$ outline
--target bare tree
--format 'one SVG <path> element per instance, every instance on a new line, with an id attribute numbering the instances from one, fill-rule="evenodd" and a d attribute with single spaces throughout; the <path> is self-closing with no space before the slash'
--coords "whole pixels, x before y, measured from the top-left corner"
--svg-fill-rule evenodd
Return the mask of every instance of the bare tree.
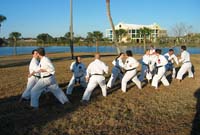
<path id="1" fill-rule="evenodd" d="M 186 36 L 191 32 L 192 26 L 190 25 L 188 25 L 184 23 L 176 23 L 178 24 L 174 24 L 176 25 L 172 27 L 172 30 L 173 34 L 176 38 L 178 43 L 180 43 L 180 38 L 184 36 Z"/>

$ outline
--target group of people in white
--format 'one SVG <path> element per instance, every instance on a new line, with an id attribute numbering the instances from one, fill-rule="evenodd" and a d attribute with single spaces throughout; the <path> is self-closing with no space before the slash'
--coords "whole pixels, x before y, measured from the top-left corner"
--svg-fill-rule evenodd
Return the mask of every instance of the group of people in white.
<path id="1" fill-rule="evenodd" d="M 107 91 L 112 88 L 115 84 L 117 79 L 119 79 L 121 83 L 121 88 L 122 92 L 126 92 L 127 88 L 127 85 L 130 80 L 134 82 L 138 89 L 142 89 L 142 84 L 146 82 L 151 82 L 151 86 L 158 90 L 158 84 L 161 80 L 164 86 L 169 86 L 170 84 L 166 77 L 166 72 L 171 70 L 172 74 L 172 78 L 181 81 L 183 78 L 183 76 L 187 71 L 189 79 L 194 77 L 192 70 L 192 64 L 190 60 L 190 55 L 185 46 L 181 46 L 181 57 L 179 60 L 174 53 L 174 49 L 170 49 L 167 53 L 163 55 L 161 50 L 152 48 L 146 50 L 144 55 L 141 61 L 141 68 L 140 75 L 137 74 L 137 70 L 140 64 L 134 57 L 131 50 L 127 50 L 126 53 L 120 53 L 112 62 L 113 66 L 111 75 L 109 80 L 106 85 L 106 80 L 104 74 L 108 74 L 109 68 L 100 58 L 100 53 L 95 53 L 94 57 L 94 61 L 89 64 L 87 68 L 81 61 L 81 57 L 77 56 L 75 61 L 71 63 L 70 70 L 72 71 L 73 75 L 67 87 L 66 92 L 67 95 L 71 95 L 74 89 L 74 85 L 78 83 L 85 89 L 81 102 L 86 104 L 90 99 L 91 95 L 94 89 L 99 85 L 102 91 L 102 94 L 105 98 L 107 95 Z M 61 90 L 56 82 L 54 74 L 55 74 L 55 69 L 50 59 L 45 56 L 45 52 L 44 48 L 39 48 L 32 51 L 33 58 L 32 59 L 29 66 L 29 70 L 28 81 L 26 89 L 23 93 L 20 99 L 20 102 L 24 100 L 30 100 L 31 107 L 35 108 L 39 108 L 39 99 L 41 94 L 47 92 L 51 92 L 62 104 L 69 103 L 69 100 L 63 91 Z M 178 66 L 180 62 L 182 64 L 177 74 L 174 64 L 175 62 Z"/>

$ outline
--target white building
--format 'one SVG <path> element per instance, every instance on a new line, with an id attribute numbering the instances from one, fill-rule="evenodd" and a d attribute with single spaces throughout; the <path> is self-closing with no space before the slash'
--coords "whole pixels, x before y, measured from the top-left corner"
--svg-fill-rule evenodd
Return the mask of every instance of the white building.
<path id="1" fill-rule="evenodd" d="M 138 43 L 142 42 L 143 41 L 143 37 L 142 36 L 139 32 L 140 29 L 145 27 L 150 29 L 152 30 L 151 34 L 146 37 L 146 39 L 152 42 L 155 42 L 158 37 L 166 37 L 167 35 L 167 31 L 163 29 L 157 24 L 156 23 L 149 25 L 145 25 L 131 24 L 119 23 L 119 24 L 115 26 L 115 30 L 123 29 L 127 31 L 127 32 L 126 36 L 122 37 L 120 42 L 127 42 L 134 41 Z M 110 39 L 111 40 L 113 40 L 112 29 L 107 29 L 106 32 L 106 37 Z"/>

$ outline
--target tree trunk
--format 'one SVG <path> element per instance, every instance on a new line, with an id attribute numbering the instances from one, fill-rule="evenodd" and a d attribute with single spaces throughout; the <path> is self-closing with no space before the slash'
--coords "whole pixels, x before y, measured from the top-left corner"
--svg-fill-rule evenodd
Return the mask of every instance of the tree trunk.
<path id="1" fill-rule="evenodd" d="M 14 40 L 14 47 L 13 54 L 16 55 L 17 55 L 17 51 L 16 47 L 17 45 L 17 41 L 15 37 L 14 36 L 13 42 Z"/>
<path id="2" fill-rule="evenodd" d="M 120 49 L 118 44 L 116 36 L 115 27 L 111 16 L 110 7 L 110 0 L 106 0 L 106 4 L 107 14 L 112 30 L 112 33 L 113 37 L 112 37 L 115 44 L 116 50 L 117 48 L 117 53 L 119 54 L 120 53 Z"/>
<path id="3" fill-rule="evenodd" d="M 98 45 L 98 41 L 96 39 L 96 53 L 99 52 Z"/>
<path id="4" fill-rule="evenodd" d="M 74 57 L 74 53 L 73 40 L 73 11 L 72 4 L 72 0 L 70 0 L 70 44 L 71 56 L 72 60 Z"/>
<path id="5" fill-rule="evenodd" d="M 146 49 L 146 35 L 144 35 L 143 44 L 144 42 L 144 52 Z"/>

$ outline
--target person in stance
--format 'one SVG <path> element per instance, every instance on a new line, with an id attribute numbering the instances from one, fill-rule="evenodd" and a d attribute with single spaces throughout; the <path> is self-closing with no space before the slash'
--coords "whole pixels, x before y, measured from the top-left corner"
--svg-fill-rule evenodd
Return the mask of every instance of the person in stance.
<path id="1" fill-rule="evenodd" d="M 112 63 L 114 66 L 112 69 L 111 77 L 110 78 L 107 84 L 107 88 L 111 88 L 115 82 L 118 77 L 120 80 L 121 81 L 123 77 L 123 73 L 122 70 L 124 66 L 123 60 L 124 56 L 124 53 L 120 53 L 119 56 L 118 55 L 116 59 L 112 61 Z"/>
<path id="2" fill-rule="evenodd" d="M 36 73 L 40 73 L 40 77 L 41 77 L 31 90 L 31 107 L 36 108 L 40 107 L 39 106 L 39 98 L 42 92 L 44 92 L 47 88 L 48 90 L 48 91 L 52 93 L 62 104 L 66 104 L 64 103 L 69 102 L 68 98 L 67 98 L 62 90 L 61 90 L 56 82 L 54 74 L 55 74 L 55 69 L 52 63 L 49 58 L 45 56 L 45 49 L 43 48 L 38 48 L 37 50 L 40 61 L 39 66 L 40 67 L 38 71 L 36 71 Z"/>
<path id="3" fill-rule="evenodd" d="M 174 66 L 174 62 L 178 65 L 179 64 L 178 59 L 174 53 L 174 50 L 173 49 L 169 49 L 169 51 L 165 54 L 164 55 L 168 61 L 167 65 L 166 66 L 166 71 L 172 71 L 172 78 L 174 79 L 176 75 L 176 70 Z"/>
<path id="4" fill-rule="evenodd" d="M 188 72 L 188 76 L 189 78 L 193 78 L 194 76 L 192 70 L 192 64 L 190 60 L 190 53 L 185 49 L 187 49 L 186 46 L 181 46 L 181 59 L 179 59 L 179 62 L 183 64 L 182 65 L 177 74 L 176 80 L 177 78 L 180 82 L 183 78 L 183 75 L 187 72 Z"/>
<path id="5" fill-rule="evenodd" d="M 136 73 L 137 73 L 136 67 L 137 68 L 139 66 L 139 62 L 134 58 L 133 59 L 132 52 L 131 50 L 127 50 L 126 53 L 126 60 L 124 66 L 124 68 L 126 72 L 123 77 L 122 80 L 121 84 L 121 88 L 123 92 L 127 92 L 126 91 L 128 80 L 129 82 L 132 78 L 132 81 L 136 84 L 139 89 L 143 88 L 141 87 L 141 83 L 137 77 Z"/>
<path id="6" fill-rule="evenodd" d="M 87 87 L 83 95 L 81 102 L 88 102 L 92 93 L 92 92 L 97 85 L 99 85 L 102 91 L 102 95 L 105 97 L 107 96 L 106 85 L 104 74 L 104 73 L 108 74 L 108 67 L 104 62 L 100 60 L 100 54 L 98 53 L 96 53 L 94 57 L 95 57 L 95 60 L 89 64 L 89 65 L 86 71 L 86 80 L 88 83 Z"/>
<path id="7" fill-rule="evenodd" d="M 150 51 L 148 48 L 145 52 L 145 54 L 142 58 L 142 63 L 141 61 L 142 65 L 141 72 L 139 79 L 142 83 L 143 82 L 145 78 L 149 81 L 148 82 L 152 79 L 152 75 L 150 71 L 151 60 Z"/>
<path id="8" fill-rule="evenodd" d="M 161 83 L 162 82 L 164 86 L 169 86 L 169 83 L 167 79 L 166 78 L 165 73 L 166 71 L 165 66 L 166 66 L 168 62 L 166 58 L 162 55 L 161 54 L 162 51 L 160 49 L 156 49 L 155 52 L 156 57 L 155 57 L 153 61 L 153 66 L 155 63 L 156 67 L 155 74 L 153 77 L 151 86 L 152 85 L 154 87 L 156 88 L 154 89 L 158 89 L 158 84 L 161 79 Z"/>
<path id="9" fill-rule="evenodd" d="M 70 69 L 73 73 L 73 75 L 67 87 L 66 93 L 67 95 L 71 95 L 74 87 L 74 85 L 78 83 L 79 84 L 83 87 L 86 88 L 87 84 L 85 79 L 86 73 L 86 69 L 85 65 L 81 62 L 81 58 L 82 57 L 78 56 L 76 57 L 76 61 L 72 62 L 71 67 L 70 65 Z"/>
<path id="10" fill-rule="evenodd" d="M 29 65 L 29 71 L 28 80 L 26 88 L 21 97 L 19 101 L 20 102 L 22 102 L 24 100 L 28 100 L 30 99 L 31 91 L 31 90 L 38 81 L 40 79 L 40 75 L 39 73 L 35 73 L 39 68 L 38 53 L 36 49 L 32 51 L 32 57 L 31 61 Z"/>

